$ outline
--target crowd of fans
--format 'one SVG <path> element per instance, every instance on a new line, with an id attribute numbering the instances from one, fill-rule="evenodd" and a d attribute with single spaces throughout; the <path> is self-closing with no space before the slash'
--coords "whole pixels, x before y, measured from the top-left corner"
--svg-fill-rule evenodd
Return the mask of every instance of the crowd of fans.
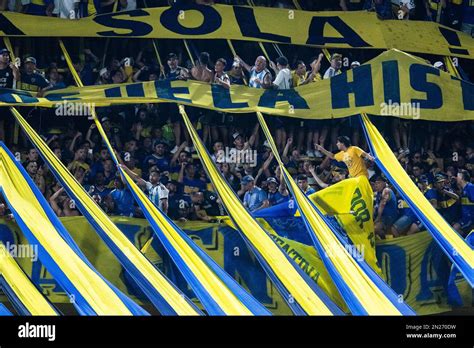
<path id="1" fill-rule="evenodd" d="M 148 195 L 151 201 L 173 219 L 213 221 L 226 213 L 199 160 L 175 103 L 117 105 L 97 109 L 100 121 L 120 160 L 122 167 Z M 374 190 L 375 231 L 380 238 L 414 233 L 423 229 L 423 225 L 375 165 L 362 136 L 357 116 L 334 120 L 309 120 L 267 116 L 279 152 L 287 169 L 307 196 L 350 177 L 365 176 L 370 179 Z M 256 54 L 252 63 L 236 55 L 231 61 L 202 51 L 196 62 L 185 61 L 183 52 L 167 52 L 162 67 L 140 47 L 136 56 L 126 55 L 111 57 L 104 66 L 91 49 L 84 49 L 74 61 L 74 66 L 85 85 L 150 81 L 160 79 L 193 79 L 229 88 L 233 85 L 247 85 L 252 88 L 287 89 L 328 79 L 347 69 L 357 69 L 360 63 L 354 59 L 345 67 L 342 54 L 332 53 L 328 63 L 322 53 L 308 59 L 288 59 L 281 54 L 274 62 Z M 437 210 L 461 233 L 469 232 L 474 220 L 474 186 L 471 182 L 474 177 L 474 128 L 472 122 L 443 123 L 385 117 L 373 117 L 373 121 L 389 143 L 402 166 Z M 186 106 L 187 112 L 221 172 L 251 213 L 288 201 L 291 197 L 269 145 L 260 129 L 255 115 L 225 113 Z M 144 217 L 129 190 L 124 184 L 94 123 L 85 117 L 57 117 L 51 109 L 25 107 L 21 111 L 44 137 L 50 147 L 102 208 L 110 215 Z M 20 154 L 22 163 L 58 216 L 80 215 L 74 201 L 70 199 L 34 149 L 21 134 L 19 141 L 13 140 L 13 123 L 5 111 L 0 117 L 0 139 L 5 139 L 10 149 Z M 28 55 L 19 69 L 11 60 L 11 52 L 5 49 L 0 51 L 0 87 L 34 91 L 42 95 L 49 90 L 75 85 L 71 75 L 60 61 L 50 60 L 39 69 L 35 58 Z M 344 9 L 356 9 L 363 1 L 327 1 Z M 140 1 L 120 0 L 122 8 L 142 6 Z M 28 12 L 35 1 L 22 1 L 24 11 Z M 313 1 L 300 1 L 303 8 L 313 9 Z M 0 216 L 6 213 L 6 206 L 0 203 Z M 443 62 L 437 61 L 433 66 L 444 70 Z M 113 5 L 113 1 L 102 1 L 104 8 Z M 386 2 L 374 0 L 375 8 Z M 455 3 L 440 1 L 447 8 Z M 409 5 L 414 1 L 401 1 Z M 56 12 L 48 10 L 47 15 Z"/>

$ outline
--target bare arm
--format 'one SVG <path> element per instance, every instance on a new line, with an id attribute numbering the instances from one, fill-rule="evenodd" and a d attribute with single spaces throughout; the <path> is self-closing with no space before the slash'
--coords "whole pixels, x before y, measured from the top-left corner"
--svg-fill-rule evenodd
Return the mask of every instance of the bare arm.
<path id="1" fill-rule="evenodd" d="M 318 186 L 319 186 L 324 189 L 325 188 L 329 186 L 328 184 L 322 181 L 316 173 L 314 165 L 310 165 L 309 168 L 309 170 L 311 174 L 315 180 Z"/>
<path id="2" fill-rule="evenodd" d="M 304 82 L 300 84 L 303 85 L 307 84 L 313 81 L 317 73 L 319 73 L 321 65 L 321 62 L 324 56 L 322 53 L 320 53 L 317 59 L 318 60 L 313 61 L 310 65 L 312 68 L 311 72 Z"/>
<path id="3" fill-rule="evenodd" d="M 122 164 L 117 165 L 126 172 L 133 180 L 142 185 L 146 185 L 146 181 L 143 179 L 138 175 L 132 171 L 126 166 Z"/>
<path id="4" fill-rule="evenodd" d="M 390 197 L 390 191 L 386 188 L 385 188 L 382 193 L 382 198 L 379 205 L 378 210 L 376 221 L 380 221 L 381 220 L 384 209 Z"/>
<path id="5" fill-rule="evenodd" d="M 371 161 L 373 161 L 376 159 L 373 156 L 365 152 L 364 151 L 361 155 L 362 157 L 367 159 Z"/>
<path id="6" fill-rule="evenodd" d="M 256 138 L 257 135 L 259 130 L 260 125 L 257 121 L 257 123 L 254 128 L 252 134 L 249 139 L 249 140 L 244 146 L 244 150 L 250 148 L 248 147 L 252 147 L 254 145 Z"/>
<path id="7" fill-rule="evenodd" d="M 263 201 L 262 205 L 258 208 L 257 208 L 252 212 L 255 212 L 262 209 L 269 207 L 270 203 L 269 205 L 269 200 L 267 199 Z"/>
<path id="8" fill-rule="evenodd" d="M 56 201 L 59 196 L 64 190 L 64 188 L 61 188 L 53 194 L 49 199 L 49 202 L 53 210 L 56 214 L 58 216 L 63 216 L 63 212 L 61 208 L 59 206 Z"/>
<path id="9" fill-rule="evenodd" d="M 333 159 L 334 159 L 334 154 L 331 152 L 327 150 L 322 146 L 318 144 L 315 144 L 315 145 L 317 149 L 318 150 L 327 156 L 328 158 Z"/>
<path id="10" fill-rule="evenodd" d="M 289 137 L 286 144 L 282 154 L 282 160 L 284 164 L 287 164 L 289 161 L 288 155 L 289 149 L 293 141 L 293 138 L 291 137 Z"/>
<path id="11" fill-rule="evenodd" d="M 81 135 L 82 137 L 82 133 L 78 131 L 75 135 L 69 147 L 69 151 L 72 153 L 74 153 L 77 140 Z"/>
<path id="12" fill-rule="evenodd" d="M 179 183 L 183 183 L 184 179 L 184 169 L 186 165 L 187 164 L 183 162 L 181 165 L 180 172 L 179 171 L 178 181 Z"/>
<path id="13" fill-rule="evenodd" d="M 95 127 L 96 129 L 96 124 L 94 123 L 92 123 L 88 130 L 86 134 L 86 140 L 90 143 L 92 148 L 96 147 L 95 146 L 95 144 L 91 139 L 92 132 Z"/>
<path id="14" fill-rule="evenodd" d="M 185 140 L 179 147 L 178 149 L 174 154 L 171 160 L 170 164 L 172 167 L 175 166 L 177 161 L 179 157 L 179 155 L 187 145 L 187 143 Z"/>
<path id="15" fill-rule="evenodd" d="M 9 65 L 12 70 L 13 74 L 14 80 L 15 83 L 19 81 L 21 76 L 20 72 L 17 66 L 13 63 L 13 62 Z"/>
<path id="16" fill-rule="evenodd" d="M 240 59 L 239 60 L 243 68 L 248 72 L 250 72 L 252 68 L 252 67 L 245 62 L 240 57 L 236 55 L 234 58 Z"/>

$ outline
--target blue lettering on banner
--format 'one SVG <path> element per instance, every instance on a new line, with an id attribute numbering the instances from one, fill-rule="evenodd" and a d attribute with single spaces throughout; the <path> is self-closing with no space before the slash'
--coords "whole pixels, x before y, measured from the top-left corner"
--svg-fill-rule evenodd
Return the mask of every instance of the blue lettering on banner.
<path id="1" fill-rule="evenodd" d="M 191 99 L 181 98 L 176 97 L 175 94 L 189 94 L 189 89 L 186 87 L 171 87 L 171 80 L 157 80 L 154 84 L 158 98 L 162 98 L 165 99 L 178 101 L 191 103 L 192 101 Z"/>
<path id="2" fill-rule="evenodd" d="M 460 79 L 456 77 L 452 76 L 451 78 L 460 82 L 462 94 L 463 104 L 464 110 L 468 110 L 470 111 L 474 110 L 474 84 L 470 82 Z"/>
<path id="3" fill-rule="evenodd" d="M 214 106 L 218 108 L 224 109 L 239 108 L 245 108 L 249 106 L 247 102 L 233 103 L 231 99 L 230 90 L 218 85 L 212 84 L 211 87 L 212 94 Z"/>
<path id="4" fill-rule="evenodd" d="M 426 99 L 411 99 L 411 103 L 419 103 L 420 108 L 429 109 L 436 109 L 442 107 L 443 103 L 442 92 L 440 86 L 434 83 L 426 81 L 429 74 L 437 76 L 441 75 L 440 74 L 440 70 L 436 68 L 430 66 L 419 64 L 412 64 L 409 69 L 410 83 L 412 88 L 417 91 L 426 93 Z"/>
<path id="5" fill-rule="evenodd" d="M 352 47 L 371 47 L 371 45 L 366 42 L 347 24 L 338 16 L 314 16 L 311 21 L 308 34 L 308 39 L 306 44 L 323 46 L 329 43 L 334 44 L 346 44 Z M 342 37 L 328 37 L 324 36 L 324 29 L 326 24 L 330 24 L 335 30 L 337 30 Z"/>
<path id="6" fill-rule="evenodd" d="M 149 34 L 153 31 L 153 26 L 143 22 L 139 21 L 120 19 L 114 17 L 127 15 L 130 17 L 141 17 L 150 16 L 150 14 L 143 10 L 134 10 L 130 11 L 115 13 L 111 13 L 97 16 L 93 18 L 95 22 L 104 26 L 114 29 L 125 29 L 129 30 L 129 33 L 122 34 L 115 31 L 114 30 L 97 32 L 97 34 L 106 37 L 136 37 L 145 36 Z"/>
<path id="7" fill-rule="evenodd" d="M 212 33 L 220 28 L 222 24 L 222 19 L 218 11 L 213 8 L 213 7 L 205 5 L 197 5 L 193 4 L 185 5 L 172 6 L 163 12 L 160 18 L 161 24 L 167 29 L 175 33 L 183 35 L 204 35 Z M 200 12 L 204 18 L 203 23 L 198 27 L 189 28 L 182 25 L 182 22 L 179 18 L 182 12 L 189 10 L 195 10 Z"/>
<path id="8" fill-rule="evenodd" d="M 384 87 L 384 99 L 385 103 L 401 103 L 400 92 L 400 81 L 399 74 L 398 61 L 393 60 L 391 61 L 386 61 L 382 62 L 383 81 Z"/>
<path id="9" fill-rule="evenodd" d="M 260 98 L 258 106 L 262 107 L 271 108 L 275 108 L 276 102 L 282 102 L 286 101 L 291 106 L 295 109 L 310 109 L 305 99 L 299 95 L 297 91 L 293 89 L 282 90 L 266 89 Z"/>
<path id="10" fill-rule="evenodd" d="M 238 24 L 243 37 L 259 38 L 257 39 L 272 41 L 284 43 L 291 43 L 291 38 L 289 37 L 275 34 L 262 32 L 261 31 L 256 20 L 253 9 L 249 7 L 233 6 L 235 17 Z"/>
<path id="11" fill-rule="evenodd" d="M 347 72 L 344 72 L 331 78 L 330 83 L 332 105 L 333 109 L 350 108 L 349 98 L 349 94 L 353 93 L 355 97 L 355 107 L 369 106 L 374 104 L 371 65 L 367 64 L 352 70 L 353 74 L 353 81 L 348 83 L 347 76 Z"/>

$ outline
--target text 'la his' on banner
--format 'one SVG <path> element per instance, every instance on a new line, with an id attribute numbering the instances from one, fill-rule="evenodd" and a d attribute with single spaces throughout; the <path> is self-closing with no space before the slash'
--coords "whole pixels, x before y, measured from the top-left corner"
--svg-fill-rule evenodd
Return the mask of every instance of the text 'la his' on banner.
<path id="1" fill-rule="evenodd" d="M 92 103 L 96 106 L 115 104 L 171 102 L 234 113 L 262 112 L 266 114 L 311 119 L 322 119 L 346 117 L 362 113 L 387 116 L 396 116 L 401 118 L 440 121 L 465 121 L 474 119 L 474 85 L 433 67 L 410 55 L 396 50 L 390 50 L 365 64 L 329 79 L 287 90 L 264 90 L 235 85 L 228 90 L 217 85 L 194 81 L 176 81 L 164 80 L 116 85 L 101 85 L 79 88 L 74 87 L 47 92 L 44 97 L 38 98 L 35 93 L 23 91 L 6 89 L 0 90 L 0 106 L 13 105 L 23 105 L 51 107 L 64 107 L 68 104 L 77 103 L 81 104 Z"/>

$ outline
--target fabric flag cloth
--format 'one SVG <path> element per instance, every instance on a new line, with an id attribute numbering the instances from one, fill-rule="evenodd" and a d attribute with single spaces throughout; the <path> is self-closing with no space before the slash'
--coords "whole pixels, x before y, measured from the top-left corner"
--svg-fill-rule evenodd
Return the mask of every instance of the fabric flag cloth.
<path id="1" fill-rule="evenodd" d="M 1 283 L 3 291 L 7 294 L 16 310 L 22 315 L 50 315 L 52 316 L 59 315 L 55 309 L 46 299 L 35 286 L 10 254 L 4 244 L 0 242 L 0 265 Z M 5 307 L 1 304 L 6 311 L 11 314 Z M 8 315 L 6 312 L 1 315 Z"/>
<path id="2" fill-rule="evenodd" d="M 180 111 L 197 152 L 222 202 L 233 222 L 266 271 L 270 278 L 280 291 L 290 307 L 297 314 L 323 315 L 344 314 L 320 289 L 277 245 L 266 232 L 248 212 L 217 169 L 210 156 L 185 112 L 184 107 L 180 105 Z"/>
<path id="3" fill-rule="evenodd" d="M 425 227 L 429 231 L 445 253 L 458 268 L 472 287 L 474 287 L 474 251 L 468 244 L 444 219 L 424 196 L 418 188 L 413 182 L 393 154 L 390 148 L 374 125 L 372 124 L 367 115 L 363 114 L 361 120 L 367 142 L 378 166 L 408 204 L 415 214 Z"/>
<path id="4" fill-rule="evenodd" d="M 16 220 L 29 240 L 30 244 L 38 247 L 38 256 L 41 261 L 67 292 L 80 314 L 89 315 L 147 315 L 145 311 L 117 289 L 98 273 L 79 250 L 60 221 L 24 168 L 16 161 L 14 157 L 4 144 L 0 143 L 0 178 L 2 192 Z"/>
<path id="5" fill-rule="evenodd" d="M 324 216 L 298 186 L 284 166 L 277 150 L 271 134 L 261 113 L 257 113 L 258 119 L 270 145 L 273 153 L 281 169 L 288 187 L 292 193 L 303 220 L 308 230 L 316 248 L 338 289 L 353 315 L 413 315 L 416 313 L 406 304 L 400 302 L 397 294 L 382 280 L 378 274 L 356 255 L 350 253 L 344 242 L 328 224 Z"/>
<path id="6" fill-rule="evenodd" d="M 146 258 L 123 234 L 107 215 L 88 194 L 51 150 L 43 140 L 17 111 L 12 107 L 12 112 L 16 119 L 44 160 L 49 166 L 52 172 L 65 189 L 69 196 L 74 200 L 77 207 L 88 220 L 137 284 L 159 311 L 164 315 L 202 315 L 201 311 L 168 279 L 155 267 Z"/>
<path id="7" fill-rule="evenodd" d="M 373 192 L 369 182 L 365 177 L 359 177 L 355 178 L 349 178 L 328 187 L 310 195 L 308 197 L 324 215 L 333 216 L 337 221 L 354 245 L 358 245 L 364 254 L 364 259 L 377 273 L 381 274 L 380 268 L 377 262 L 375 251 L 375 242 L 373 218 Z M 296 217 L 301 216 L 293 199 L 291 200 L 256 212 L 252 215 L 257 218 Z"/>

